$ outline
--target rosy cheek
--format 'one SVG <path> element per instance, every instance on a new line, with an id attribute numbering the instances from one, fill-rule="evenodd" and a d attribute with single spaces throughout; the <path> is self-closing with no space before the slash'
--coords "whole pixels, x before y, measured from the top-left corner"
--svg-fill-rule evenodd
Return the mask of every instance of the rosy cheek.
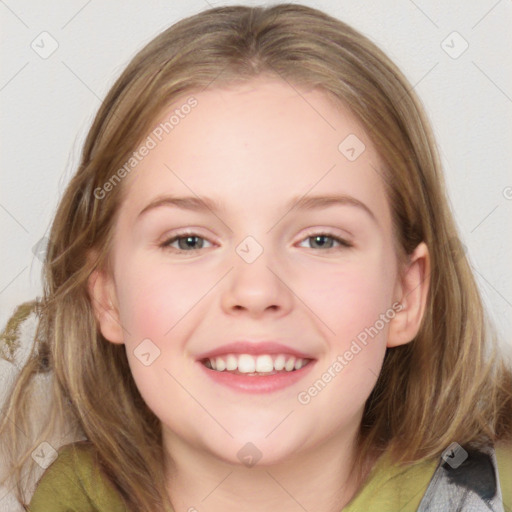
<path id="1" fill-rule="evenodd" d="M 385 279 L 375 268 L 367 267 L 358 269 L 345 276 L 341 285 L 342 290 L 332 294 L 333 302 L 338 305 L 338 311 L 332 311 L 332 317 L 337 318 L 336 322 L 337 336 L 340 345 L 348 345 L 361 334 L 360 339 L 365 340 L 365 329 L 370 328 L 379 318 L 381 314 L 385 313 L 391 306 L 386 290 Z M 374 337 L 366 336 L 368 342 L 381 339 L 385 334 L 385 325 Z"/>
<path id="2" fill-rule="evenodd" d="M 145 266 L 133 264 L 130 271 L 126 269 L 121 290 L 121 312 L 127 329 L 132 335 L 134 342 L 141 337 L 160 339 L 192 309 L 204 293 L 202 284 L 196 272 L 195 277 L 184 275 L 183 271 L 179 272 L 167 265 L 160 266 Z"/>

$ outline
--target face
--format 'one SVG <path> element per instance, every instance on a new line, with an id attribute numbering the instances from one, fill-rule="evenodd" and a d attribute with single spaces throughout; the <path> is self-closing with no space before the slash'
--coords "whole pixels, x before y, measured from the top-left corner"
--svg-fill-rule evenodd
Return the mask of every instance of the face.
<path id="1" fill-rule="evenodd" d="M 145 401 L 162 422 L 165 440 L 170 446 L 187 445 L 224 461 L 240 464 L 245 456 L 261 457 L 259 464 L 272 464 L 356 434 L 364 404 L 376 382 L 387 347 L 393 344 L 394 326 L 404 314 L 396 303 L 402 294 L 392 236 L 391 214 L 379 172 L 380 161 L 371 141 L 347 109 L 335 105 L 319 90 L 294 89 L 283 82 L 259 79 L 245 85 L 196 93 L 197 106 L 183 110 L 178 123 L 152 148 L 122 184 L 126 193 L 116 225 L 112 256 L 113 274 L 102 285 L 114 307 L 112 314 L 100 321 L 103 334 L 113 343 L 124 343 L 132 374 Z M 187 99 L 173 104 L 154 124 L 164 123 Z M 201 206 L 198 198 L 206 199 L 208 207 Z M 190 196 L 188 201 L 172 200 Z"/>

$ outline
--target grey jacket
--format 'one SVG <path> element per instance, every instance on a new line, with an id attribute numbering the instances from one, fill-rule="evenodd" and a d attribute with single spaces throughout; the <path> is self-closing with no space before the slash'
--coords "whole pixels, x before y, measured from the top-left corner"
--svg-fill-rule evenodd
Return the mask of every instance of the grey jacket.
<path id="1" fill-rule="evenodd" d="M 417 512 L 506 512 L 503 503 L 495 451 L 492 446 L 480 450 L 465 448 L 453 442 L 444 452 L 424 495 Z"/>

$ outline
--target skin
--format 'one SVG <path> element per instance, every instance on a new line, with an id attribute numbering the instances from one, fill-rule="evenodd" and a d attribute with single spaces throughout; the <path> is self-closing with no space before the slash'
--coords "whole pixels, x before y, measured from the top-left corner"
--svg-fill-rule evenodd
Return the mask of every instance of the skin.
<path id="1" fill-rule="evenodd" d="M 145 401 L 163 423 L 168 489 L 175 510 L 227 511 L 304 510 L 339 512 L 363 483 L 354 481 L 350 468 L 354 453 L 353 446 L 366 401 L 378 378 L 386 348 L 410 342 L 418 332 L 428 293 L 429 256 L 425 244 L 419 244 L 401 273 L 392 243 L 391 212 L 377 168 L 382 164 L 369 138 L 346 108 L 334 105 L 322 91 L 293 88 L 281 81 L 259 78 L 246 85 L 222 89 L 213 87 L 194 95 L 199 104 L 143 160 L 121 186 L 127 187 L 115 230 L 112 275 L 100 270 L 92 273 L 89 284 L 103 336 L 113 343 L 124 343 L 134 379 Z M 317 361 L 308 376 L 289 388 L 266 395 L 247 395 L 213 383 L 196 363 L 197 354 L 238 339 L 277 340 L 312 355 Z M 319 379 L 362 331 L 392 307 L 397 300 L 403 307 L 327 386 L 304 406 L 296 397 Z M 364 203 L 373 212 L 376 220 L 359 208 L 345 204 L 310 211 L 284 208 L 292 196 L 347 194 Z M 225 210 L 194 212 L 163 205 L 136 216 L 156 198 L 170 193 L 181 196 L 207 196 L 223 203 Z M 367 147 L 355 161 L 349 161 L 337 147 L 350 134 L 355 134 Z M 249 234 L 264 250 L 253 263 L 246 263 L 235 250 Z M 161 352 L 150 366 L 143 365 L 133 352 L 148 337 Z M 255 467 L 245 467 L 236 454 L 249 441 L 263 454 Z M 186 239 L 164 249 L 161 244 L 189 226 L 199 239 L 191 242 L 196 251 L 183 249 Z M 330 238 L 318 241 L 313 235 L 327 231 L 353 244 L 349 249 Z M 160 122 L 184 102 L 178 102 L 161 114 Z"/>

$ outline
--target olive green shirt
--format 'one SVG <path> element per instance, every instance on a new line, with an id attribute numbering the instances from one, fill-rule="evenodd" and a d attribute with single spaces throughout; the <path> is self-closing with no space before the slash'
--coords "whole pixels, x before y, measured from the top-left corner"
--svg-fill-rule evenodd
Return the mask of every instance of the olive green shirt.
<path id="1" fill-rule="evenodd" d="M 60 448 L 58 457 L 47 469 L 39 481 L 29 507 L 29 512 L 127 512 L 119 494 L 94 466 L 90 449 L 86 444 L 74 443 Z M 439 459 L 434 459 L 402 467 L 392 464 L 385 453 L 373 467 L 364 485 L 344 508 L 342 512 L 415 512 L 437 467 Z M 496 445 L 498 468 L 505 512 L 512 510 L 512 445 Z"/>

